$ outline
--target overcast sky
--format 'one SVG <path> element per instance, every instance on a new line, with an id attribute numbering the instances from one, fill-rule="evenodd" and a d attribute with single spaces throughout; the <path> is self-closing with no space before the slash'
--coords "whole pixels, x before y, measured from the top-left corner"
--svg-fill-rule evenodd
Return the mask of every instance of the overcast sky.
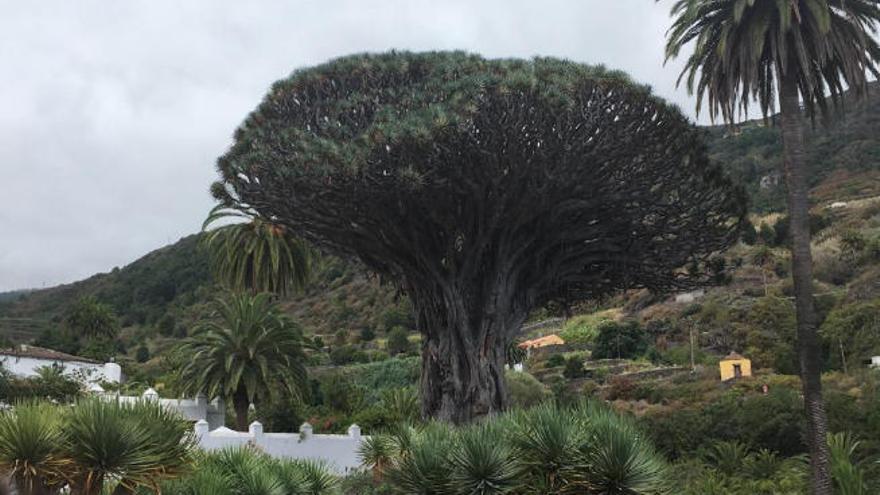
<path id="1" fill-rule="evenodd" d="M 273 82 L 296 69 L 355 52 L 390 50 L 462 49 L 491 57 L 555 56 L 622 69 L 693 115 L 693 102 L 684 89 L 674 88 L 681 63 L 663 64 L 663 46 L 671 0 L 657 4 L 652 0 L 526 0 L 290 1 L 146 0 L 140 1 L 0 0 L 0 185 L 5 204 L 0 210 L 0 290 L 45 287 L 73 281 L 129 263 L 150 251 L 197 231 L 212 203 L 207 189 L 215 176 L 214 161 L 230 143 L 230 134 Z"/>

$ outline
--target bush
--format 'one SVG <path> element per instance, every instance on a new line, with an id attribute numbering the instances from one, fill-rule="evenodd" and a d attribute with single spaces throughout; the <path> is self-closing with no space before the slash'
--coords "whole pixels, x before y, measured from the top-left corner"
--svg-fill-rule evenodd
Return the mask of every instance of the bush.
<path id="1" fill-rule="evenodd" d="M 355 363 L 365 363 L 369 361 L 368 355 L 363 351 L 352 345 L 344 345 L 331 350 L 329 355 L 331 362 L 335 365 L 340 366 Z"/>
<path id="2" fill-rule="evenodd" d="M 161 335 L 168 337 L 173 335 L 176 325 L 176 321 L 173 315 L 167 313 L 157 322 L 157 327 Z"/>
<path id="3" fill-rule="evenodd" d="M 562 366 L 566 363 L 565 357 L 561 354 L 552 354 L 546 362 L 546 367 L 557 367 Z"/>
<path id="4" fill-rule="evenodd" d="M 647 349 L 648 345 L 646 334 L 637 321 L 631 320 L 620 323 L 614 322 L 605 322 L 600 326 L 592 356 L 597 359 L 612 358 L 629 359 L 642 355 Z"/>
<path id="5" fill-rule="evenodd" d="M 137 349 L 135 358 L 138 363 L 144 363 L 150 359 L 150 355 L 149 350 L 145 345 L 140 345 Z"/>
<path id="6" fill-rule="evenodd" d="M 528 373 L 524 372 L 517 372 L 508 370 L 505 375 L 510 396 L 510 403 L 512 407 L 528 408 L 539 404 L 552 397 L 552 393 L 539 381 L 535 377 Z"/>
<path id="7" fill-rule="evenodd" d="M 576 356 L 572 356 L 566 360 L 565 365 L 563 372 L 563 376 L 569 380 L 574 379 L 581 378 L 585 375 L 585 371 L 583 365 L 583 361 L 580 357 Z"/>
<path id="8" fill-rule="evenodd" d="M 412 347 L 409 338 L 409 334 L 403 327 L 397 326 L 392 329 L 388 334 L 386 348 L 388 352 L 392 357 L 401 354 L 409 353 Z"/>
<path id="9" fill-rule="evenodd" d="M 636 385 L 627 377 L 616 375 L 609 378 L 609 385 L 606 391 L 606 400 L 631 400 L 636 389 Z"/>
<path id="10" fill-rule="evenodd" d="M 375 339 L 376 335 L 374 330 L 368 326 L 363 326 L 360 331 L 360 340 L 363 342 L 369 342 Z"/>
<path id="11" fill-rule="evenodd" d="M 754 225 L 750 222 L 746 222 L 741 234 L 741 239 L 745 244 L 749 245 L 753 245 L 757 242 L 758 238 L 758 233 Z"/>
<path id="12" fill-rule="evenodd" d="M 382 324 L 385 330 L 390 332 L 392 330 L 396 327 L 412 328 L 414 324 L 412 317 L 411 311 L 408 306 L 402 305 L 400 306 L 387 308 L 382 312 L 381 317 Z"/>
<path id="13" fill-rule="evenodd" d="M 598 328 L 603 323 L 612 320 L 613 311 L 603 311 L 590 314 L 579 315 L 571 318 L 566 321 L 559 335 L 567 344 L 576 345 L 587 345 L 592 344 L 598 334 Z"/>

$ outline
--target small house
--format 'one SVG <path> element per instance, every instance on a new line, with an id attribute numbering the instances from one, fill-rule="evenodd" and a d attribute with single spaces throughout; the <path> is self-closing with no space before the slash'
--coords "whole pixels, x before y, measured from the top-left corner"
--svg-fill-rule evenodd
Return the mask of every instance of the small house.
<path id="1" fill-rule="evenodd" d="M 720 373 L 722 381 L 752 376 L 751 361 L 735 352 L 732 352 L 719 362 Z"/>
<path id="2" fill-rule="evenodd" d="M 27 345 L 21 345 L 14 348 L 0 349 L 0 366 L 14 375 L 26 378 L 38 375 L 40 368 L 49 367 L 57 367 L 62 369 L 64 373 L 70 375 L 79 374 L 88 381 L 94 383 L 102 381 L 114 383 L 122 382 L 122 375 L 120 366 L 115 363 L 103 363 L 94 360 L 40 347 Z"/>
<path id="3" fill-rule="evenodd" d="M 518 347 L 522 349 L 532 349 L 565 344 L 564 340 L 556 334 L 553 334 L 531 340 L 527 340 L 519 344 Z"/>

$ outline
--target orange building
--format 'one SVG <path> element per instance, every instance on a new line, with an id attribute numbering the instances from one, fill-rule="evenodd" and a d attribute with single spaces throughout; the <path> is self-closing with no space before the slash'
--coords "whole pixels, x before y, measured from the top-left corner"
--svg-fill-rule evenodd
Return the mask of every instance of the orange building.
<path id="1" fill-rule="evenodd" d="M 564 345 L 565 343 L 562 338 L 555 334 L 545 336 L 535 339 L 525 341 L 517 345 L 522 349 L 531 349 L 557 345 Z"/>

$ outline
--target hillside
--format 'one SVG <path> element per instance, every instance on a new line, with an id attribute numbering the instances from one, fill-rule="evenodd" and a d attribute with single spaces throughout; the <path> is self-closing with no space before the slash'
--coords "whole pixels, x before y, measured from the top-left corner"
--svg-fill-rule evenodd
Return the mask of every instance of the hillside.
<path id="1" fill-rule="evenodd" d="M 0 336 L 15 341 L 33 340 L 48 329 L 57 327 L 65 311 L 82 296 L 91 295 L 110 305 L 120 318 L 127 352 L 134 346 L 150 342 L 151 350 L 159 352 L 187 333 L 188 329 L 203 311 L 206 303 L 220 293 L 212 282 L 205 253 L 200 249 L 196 234 L 148 254 L 127 266 L 74 283 L 42 290 L 0 294 Z M 354 333 L 365 327 L 381 332 L 397 326 L 411 327 L 406 300 L 395 296 L 392 287 L 382 285 L 358 266 L 335 259 L 327 259 L 319 269 L 314 281 L 306 292 L 284 298 L 281 302 L 286 311 L 300 321 L 308 333 L 327 338 L 341 331 Z M 867 102 L 847 102 L 848 112 L 845 119 L 837 119 L 826 127 L 817 125 L 808 138 L 814 200 L 820 205 L 880 195 L 880 85 L 873 83 Z M 734 131 L 724 127 L 706 127 L 710 153 L 714 159 L 724 164 L 735 178 L 745 185 L 750 195 L 757 229 L 765 219 L 769 230 L 777 218 L 756 216 L 781 209 L 785 192 L 779 172 L 781 146 L 778 131 L 760 121 L 750 121 Z M 868 226 L 857 224 L 868 229 L 867 237 L 874 235 Z M 836 247 L 832 239 L 829 250 Z"/>
<path id="2" fill-rule="evenodd" d="M 863 100 L 844 99 L 845 115 L 836 117 L 824 125 L 817 121 L 806 137 L 808 161 L 814 200 L 820 202 L 867 197 L 880 195 L 880 82 L 870 83 L 867 97 Z M 779 130 L 772 126 L 766 126 L 763 120 L 753 120 L 740 125 L 734 130 L 721 126 L 707 128 L 709 149 L 713 159 L 723 164 L 735 179 L 746 185 L 751 201 L 751 210 L 763 213 L 782 210 L 784 206 L 785 191 L 781 174 L 781 142 Z"/>

